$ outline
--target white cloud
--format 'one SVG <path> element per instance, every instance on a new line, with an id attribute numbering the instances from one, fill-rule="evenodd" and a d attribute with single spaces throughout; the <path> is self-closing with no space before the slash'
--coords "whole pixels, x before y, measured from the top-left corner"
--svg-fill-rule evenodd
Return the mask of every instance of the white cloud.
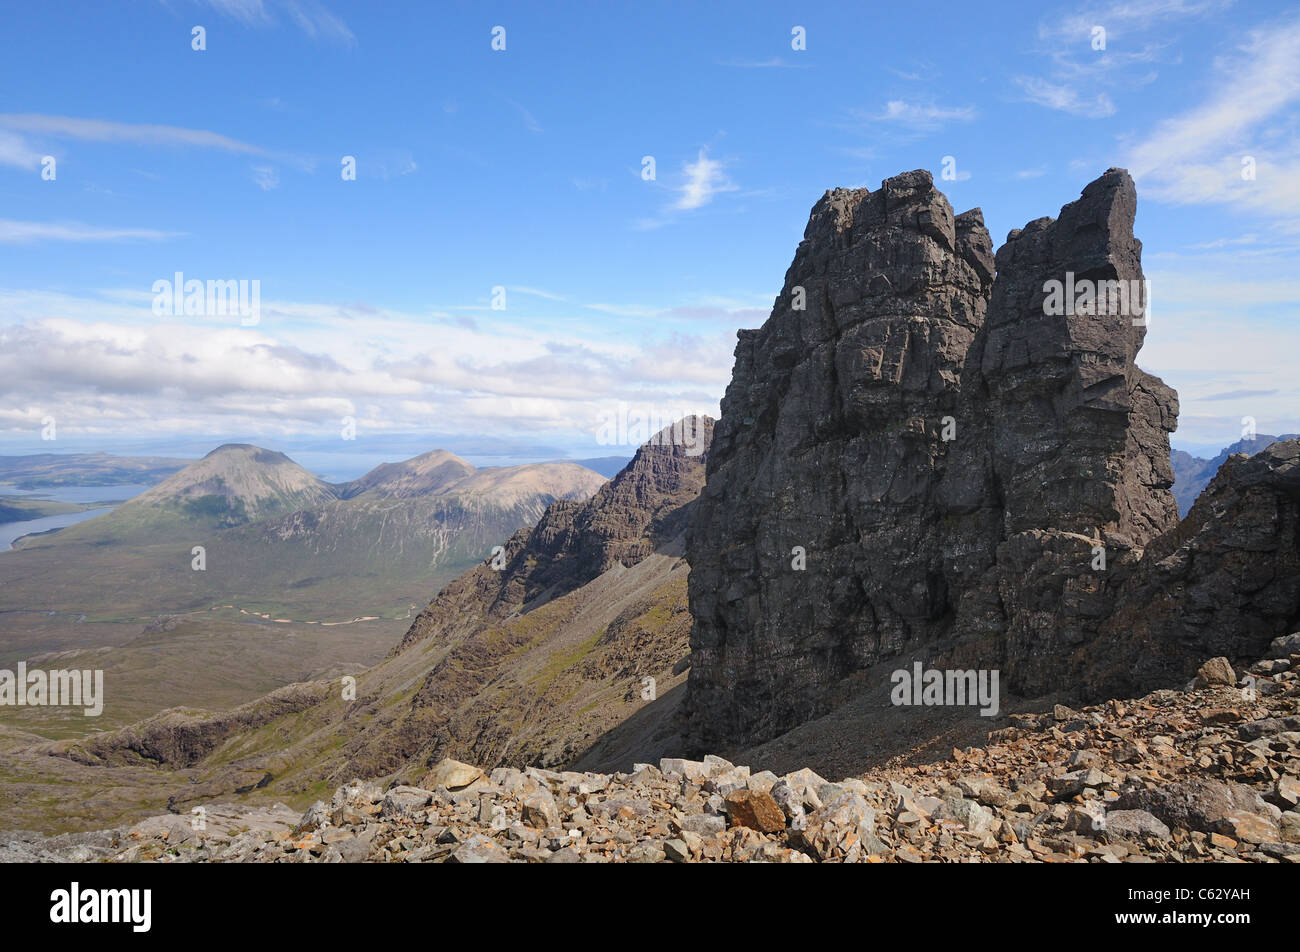
<path id="1" fill-rule="evenodd" d="M 870 161 L 876 159 L 878 154 L 876 149 L 868 147 L 838 147 L 838 151 L 860 161 Z"/>
<path id="2" fill-rule="evenodd" d="M 253 180 L 263 191 L 269 191 L 279 187 L 279 175 L 278 170 L 270 166 L 252 166 Z"/>
<path id="3" fill-rule="evenodd" d="M 207 0 L 211 7 L 248 25 L 269 24 L 271 19 L 262 0 Z"/>
<path id="4" fill-rule="evenodd" d="M 928 130 L 935 129 L 948 122 L 970 122 L 978 116 L 974 107 L 943 107 L 932 104 L 912 103 L 902 100 L 890 100 L 882 112 L 874 114 L 865 114 L 861 109 L 852 112 L 857 118 L 877 122 L 893 123 L 915 130 Z"/>
<path id="5" fill-rule="evenodd" d="M 99 227 L 75 222 L 44 223 L 0 219 L 0 243 L 29 243 L 39 241 L 104 242 L 136 240 L 164 240 L 180 236 L 185 233 L 148 229 Z"/>
<path id="6" fill-rule="evenodd" d="M 736 186 L 729 181 L 723 171 L 724 163 L 709 158 L 706 149 L 701 149 L 695 162 L 687 162 L 684 167 L 685 182 L 677 189 L 680 195 L 671 207 L 676 210 L 694 210 L 706 205 L 719 193 L 738 190 Z"/>
<path id="7" fill-rule="evenodd" d="M 642 307 L 619 305 L 613 305 L 602 303 L 582 304 L 585 308 L 599 312 L 617 316 L 632 317 L 650 317 L 660 313 L 654 309 Z"/>
<path id="8" fill-rule="evenodd" d="M 505 101 L 516 109 L 519 113 L 527 129 L 531 132 L 541 134 L 543 130 L 540 124 L 527 108 L 521 104 L 511 99 L 506 98 Z"/>
<path id="9" fill-rule="evenodd" d="M 43 156 L 28 144 L 22 136 L 0 129 L 0 164 L 7 165 L 23 169 L 35 169 L 39 164 Z"/>
<path id="10" fill-rule="evenodd" d="M 51 115 L 7 113 L 0 115 L 0 161 L 3 161 L 5 129 L 14 130 L 36 137 L 152 147 L 192 148 L 209 149 L 276 160 L 309 171 L 314 169 L 316 160 L 309 156 L 279 153 L 213 131 L 157 124 L 128 123 L 109 120 Z M 10 140 L 10 148 L 19 147 Z"/>
<path id="11" fill-rule="evenodd" d="M 317 0 L 282 0 L 283 14 L 311 39 L 324 39 L 350 46 L 356 44 L 356 37 L 344 21 L 326 8 Z M 264 0 L 205 0 L 211 8 L 249 27 L 264 28 L 276 25 L 277 21 Z"/>
<path id="12" fill-rule="evenodd" d="M 509 290 L 552 301 L 561 302 L 568 300 L 565 297 L 543 290 L 525 286 L 510 286 Z"/>
<path id="13" fill-rule="evenodd" d="M 1020 86 L 1028 101 L 1053 109 L 1088 118 L 1102 118 L 1114 115 L 1116 108 L 1108 94 L 1101 92 L 1091 99 L 1083 97 L 1077 89 L 1065 84 L 1054 84 L 1041 78 L 1020 76 L 1015 81 Z"/>
<path id="14" fill-rule="evenodd" d="M 484 329 L 362 305 L 328 305 L 263 299 L 261 324 L 245 329 L 234 319 L 153 317 L 150 294 L 140 289 L 117 289 L 87 298 L 30 291 L 0 291 L 0 431 L 29 432 L 46 412 L 59 418 L 61 432 L 146 435 L 243 432 L 293 434 L 336 432 L 341 415 L 366 416 L 370 430 L 409 431 L 437 426 L 462 432 L 525 435 L 540 430 L 591 436 L 590 421 L 604 416 L 616 401 L 714 409 L 729 377 L 735 326 L 714 325 L 703 335 L 657 330 L 636 341 L 607 321 L 565 318 L 563 333 L 544 330 L 542 321 L 484 317 Z"/>
<path id="15" fill-rule="evenodd" d="M 390 148 L 356 153 L 358 176 L 367 179 L 389 180 L 411 174 L 418 171 L 419 167 L 410 149 Z"/>
<path id="16" fill-rule="evenodd" d="M 1131 147 L 1127 164 L 1147 195 L 1173 203 L 1223 203 L 1276 219 L 1283 230 L 1300 230 L 1300 134 L 1293 120 L 1300 93 L 1300 18 L 1253 32 L 1235 55 L 1217 63 L 1218 79 L 1210 96 L 1184 113 L 1159 122 L 1149 136 Z M 1255 179 L 1243 178 L 1243 159 L 1253 157 Z"/>
<path id="17" fill-rule="evenodd" d="M 1094 26 L 1102 26 L 1106 31 L 1108 40 L 1127 34 L 1137 33 L 1169 20 L 1185 20 L 1226 9 L 1232 5 L 1233 0 L 1118 0 L 1105 4 L 1094 4 L 1080 12 L 1069 14 L 1058 20 L 1041 24 L 1039 28 L 1039 38 L 1072 41 L 1087 41 Z"/>
<path id="18" fill-rule="evenodd" d="M 1231 246 L 1241 246 L 1254 245 L 1259 242 L 1259 236 L 1253 233 L 1231 238 L 1225 237 L 1197 243 L 1187 246 L 1191 250 L 1215 250 Z"/>
<path id="19" fill-rule="evenodd" d="M 1117 108 L 1109 91 L 1129 91 L 1154 81 L 1159 74 L 1152 66 L 1165 60 L 1173 31 L 1182 23 L 1208 15 L 1230 6 L 1233 0 L 1118 0 L 1106 3 L 1096 3 L 1065 15 L 1041 22 L 1038 29 L 1039 52 L 1051 61 L 1047 77 L 1015 76 L 1013 80 L 1026 101 L 1073 115 L 1099 119 L 1116 113 Z"/>
<path id="20" fill-rule="evenodd" d="M 766 68 L 789 69 L 802 69 L 811 68 L 811 64 L 797 64 L 788 62 L 780 57 L 774 57 L 763 60 L 738 60 L 720 61 L 719 65 L 735 68 Z"/>
<path id="21" fill-rule="evenodd" d="M 126 123 L 104 120 L 51 115 L 0 113 L 0 126 L 12 129 L 59 138 L 69 138 L 88 141 L 153 145 L 184 146 L 215 149 L 238 153 L 260 155 L 267 154 L 265 149 L 210 131 L 163 125 Z"/>
<path id="22" fill-rule="evenodd" d="M 341 18 L 327 10 L 315 0 L 287 0 L 286 5 L 289 15 L 304 33 L 313 38 L 323 38 L 349 45 L 356 44 L 356 37 Z"/>
<path id="23" fill-rule="evenodd" d="M 888 72 L 903 80 L 910 82 L 932 82 L 942 75 L 937 65 L 929 60 L 920 60 L 911 62 L 912 69 L 901 69 L 887 65 L 882 67 Z"/>
<path id="24" fill-rule="evenodd" d="M 1300 330 L 1291 318 L 1300 308 L 1300 281 L 1269 258 L 1243 258 L 1240 252 L 1227 248 L 1185 258 L 1175 255 L 1161 256 L 1159 265 L 1148 265 L 1147 276 L 1151 286 L 1152 318 L 1138 364 L 1161 377 L 1179 392 L 1180 416 L 1176 442 L 1224 446 L 1236 439 L 1222 436 L 1237 431 L 1243 414 L 1256 417 L 1260 432 L 1300 431 L 1300 388 L 1296 383 L 1293 354 L 1300 352 Z"/>

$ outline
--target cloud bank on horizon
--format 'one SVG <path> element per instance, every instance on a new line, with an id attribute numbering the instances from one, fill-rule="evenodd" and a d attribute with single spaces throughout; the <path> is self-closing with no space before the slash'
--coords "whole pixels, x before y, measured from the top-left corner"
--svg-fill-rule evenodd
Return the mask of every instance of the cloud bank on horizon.
<path id="1" fill-rule="evenodd" d="M 908 168 L 929 168 L 958 211 L 979 204 L 995 238 L 1061 206 L 1110 165 L 1133 172 L 1154 313 L 1140 363 L 1178 389 L 1183 407 L 1174 445 L 1209 449 L 1236 441 L 1247 416 L 1261 432 L 1300 432 L 1300 397 L 1291 364 L 1300 347 L 1300 16 L 1291 4 L 1172 0 L 1085 4 L 1045 15 L 1038 4 L 1014 3 L 991 31 L 984 13 L 953 2 L 927 21 L 923 47 L 913 20 L 814 4 L 794 23 L 779 9 L 729 3 L 685 14 L 583 3 L 556 14 L 519 2 L 489 14 L 410 3 L 384 12 L 308 0 L 172 0 L 119 10 L 14 8 L 0 14 L 10 78 L 0 132 L 0 451 L 109 449 L 147 439 L 235 433 L 268 441 L 337 435 L 352 421 L 358 448 L 384 435 L 457 432 L 589 449 L 613 413 L 716 412 L 730 374 L 735 331 L 764 321 L 812 204 L 828 186 L 868 186 Z M 159 306 L 156 287 L 180 274 L 203 285 L 257 282 L 257 316 Z M 44 421 L 58 421 L 58 441 L 40 445 Z M 882 56 L 860 56 L 865 34 Z"/>

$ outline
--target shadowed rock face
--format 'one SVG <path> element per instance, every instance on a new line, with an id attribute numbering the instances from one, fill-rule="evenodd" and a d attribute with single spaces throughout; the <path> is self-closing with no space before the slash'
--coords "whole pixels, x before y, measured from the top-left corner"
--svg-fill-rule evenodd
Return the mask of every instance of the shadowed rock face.
<path id="1" fill-rule="evenodd" d="M 904 651 L 927 653 L 937 662 L 1001 669 L 1005 688 L 1024 695 L 1062 689 L 1062 678 L 1081 678 L 1087 655 L 1151 540 L 1177 525 L 1168 437 L 1176 424 L 1177 394 L 1134 364 L 1145 333 L 1141 244 L 1132 234 L 1137 195 L 1128 173 L 1112 168 L 1053 219 L 1043 218 L 1012 232 L 995 257 L 978 208 L 957 216 L 925 171 L 887 179 L 879 190 L 830 191 L 817 203 L 771 316 L 759 331 L 740 331 L 733 376 L 714 435 L 705 487 L 688 533 L 694 660 L 686 705 L 691 741 L 700 748 L 772 737 L 843 700 L 848 675 Z M 1098 547 L 1105 548 L 1106 570 L 1093 568 Z M 806 569 L 796 569 L 796 546 L 806 552 Z M 1097 689 L 1114 676 L 1097 671 Z"/>
<path id="2" fill-rule="evenodd" d="M 1091 694 L 1136 685 L 1176 683 L 1187 678 L 1191 658 L 1222 656 L 1238 659 L 1254 656 L 1274 637 L 1295 630 L 1300 611 L 1300 439 L 1277 442 L 1253 456 L 1230 455 L 1179 527 L 1149 544 L 1136 571 L 1118 582 L 1114 613 L 1104 621 L 1102 640 L 1077 659 Z"/>
<path id="3" fill-rule="evenodd" d="M 838 679 L 915 640 L 934 638 L 949 625 L 951 577 L 988 563 L 992 549 L 963 555 L 945 572 L 944 529 L 937 517 L 947 445 L 939 439 L 942 418 L 959 414 L 967 354 L 985 320 L 994 267 L 991 244 L 978 209 L 957 217 L 926 171 L 891 178 L 878 192 L 835 190 L 818 201 L 770 319 L 759 331 L 740 331 L 734 372 L 714 434 L 706 484 L 688 533 L 694 657 L 688 698 L 701 741 L 770 736 L 823 710 Z M 980 506 L 980 490 L 957 489 L 971 500 L 961 532 L 971 543 L 995 530 L 997 514 Z M 807 552 L 807 570 L 792 570 L 795 546 Z"/>

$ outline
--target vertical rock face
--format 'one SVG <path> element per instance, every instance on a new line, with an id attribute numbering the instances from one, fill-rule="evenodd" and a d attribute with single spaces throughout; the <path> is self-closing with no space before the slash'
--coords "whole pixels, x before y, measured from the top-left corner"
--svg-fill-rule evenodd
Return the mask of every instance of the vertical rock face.
<path id="1" fill-rule="evenodd" d="M 1058 219 L 1040 219 L 1013 233 L 997 255 L 997 276 L 985 331 L 977 347 L 982 387 L 974 405 L 991 425 L 991 448 L 1011 532 L 1043 527 L 1088 533 L 1107 526 L 1140 542 L 1178 522 L 1172 495 L 1163 491 L 1173 485 L 1167 434 L 1176 427 L 1176 394 L 1134 364 L 1146 332 L 1140 243 L 1132 234 L 1137 198 L 1132 180 L 1122 171 L 1112 170 L 1085 188 L 1080 199 L 1064 207 Z M 1102 303 L 1078 290 L 1070 301 L 1069 288 L 1116 291 Z M 1054 280 L 1064 285 L 1059 306 L 1043 288 Z"/>
<path id="2" fill-rule="evenodd" d="M 692 740 L 703 747 L 770 737 L 828 709 L 841 697 L 847 676 L 902 651 L 932 646 L 934 655 L 1001 668 L 1013 691 L 1047 690 L 1109 609 L 1108 587 L 1120 583 L 1147 541 L 1176 524 L 1168 441 L 1178 410 L 1174 392 L 1133 364 L 1145 333 L 1140 244 L 1132 234 L 1136 194 L 1127 172 L 1109 170 L 1054 219 L 1040 219 L 1013 233 L 995 258 L 979 209 L 957 215 L 923 170 L 887 179 L 877 192 L 835 190 L 818 201 L 770 318 L 760 330 L 740 332 L 734 373 L 715 432 L 705 486 L 688 535 L 694 659 L 686 705 Z M 1110 575 L 1092 569 L 1096 546 L 1105 547 Z"/>
<path id="3" fill-rule="evenodd" d="M 943 486 L 947 445 L 939 438 L 944 419 L 961 415 L 968 353 L 985 320 L 995 266 L 990 241 L 978 209 L 957 217 L 926 171 L 890 178 L 876 191 L 829 191 L 816 205 L 771 317 L 759 331 L 741 331 L 734 372 L 715 431 L 706 484 L 688 534 L 691 604 L 696 621 L 689 700 L 701 743 L 769 736 L 823 711 L 837 681 L 912 642 L 937 638 L 952 622 L 952 576 L 978 571 L 993 555 L 980 536 L 995 531 L 999 516 L 981 503 L 986 471 L 970 485 Z M 964 510 L 958 527 L 944 527 L 939 510 Z"/>
<path id="4" fill-rule="evenodd" d="M 1176 427 L 1177 397 L 1171 389 L 1136 366 L 1135 359 L 1145 334 L 1145 283 L 1140 264 L 1141 243 L 1131 233 L 1137 204 L 1134 186 L 1127 173 L 1113 169 L 1095 181 L 1055 219 L 1039 219 L 1012 233 L 997 255 L 997 273 L 986 323 L 973 347 L 968 430 L 952 443 L 960 472 L 974 472 L 987 464 L 992 479 L 976 489 L 980 505 L 992 504 L 1001 514 L 999 531 L 985 541 L 997 546 L 993 561 L 973 587 L 962 588 L 968 612 L 958 611 L 953 634 L 969 643 L 952 658 L 1000 667 L 1013 690 L 1034 694 L 1058 688 L 1069 655 L 1096 635 L 1097 620 L 1108 613 L 1114 584 L 1132 567 L 1146 542 L 1177 524 L 1168 435 Z"/>

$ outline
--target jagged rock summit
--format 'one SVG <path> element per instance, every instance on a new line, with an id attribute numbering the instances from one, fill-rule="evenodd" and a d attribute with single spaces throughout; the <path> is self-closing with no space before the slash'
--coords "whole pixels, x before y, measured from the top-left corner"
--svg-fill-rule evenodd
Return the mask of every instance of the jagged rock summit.
<path id="1" fill-rule="evenodd" d="M 888 178 L 877 191 L 834 189 L 817 202 L 770 317 L 760 330 L 740 331 L 733 378 L 722 403 L 702 494 L 688 531 L 693 663 L 685 708 L 693 749 L 704 750 L 769 738 L 836 707 L 852 689 L 851 676 L 899 654 L 1001 671 L 1006 688 L 1023 695 L 1041 695 L 1073 683 L 1093 693 L 1137 688 L 1129 662 L 1152 653 L 1108 626 L 1124 591 L 1140 592 L 1144 548 L 1178 527 L 1168 438 L 1177 418 L 1177 394 L 1134 363 L 1147 330 L 1140 242 L 1132 235 L 1137 193 L 1127 172 L 1111 168 L 1059 213 L 1012 231 L 995 256 L 979 209 L 957 214 L 924 170 Z M 1194 659 L 1225 652 L 1201 604 L 1196 643 L 1153 652 L 1148 677 L 1183 676 Z M 1297 619 L 1294 589 L 1278 584 L 1268 616 L 1227 647 L 1254 651 Z M 1256 560 L 1265 579 L 1278 548 L 1295 553 L 1295 532 L 1274 536 L 1256 519 Z M 1151 638 L 1186 636 L 1189 627 L 1171 622 Z M 1100 665 L 1096 649 L 1104 641 L 1111 655 Z M 1190 606 L 1170 603 L 1166 619 Z M 1292 478 L 1275 471 L 1270 487 Z M 1184 544 L 1171 536 L 1160 551 Z"/>

